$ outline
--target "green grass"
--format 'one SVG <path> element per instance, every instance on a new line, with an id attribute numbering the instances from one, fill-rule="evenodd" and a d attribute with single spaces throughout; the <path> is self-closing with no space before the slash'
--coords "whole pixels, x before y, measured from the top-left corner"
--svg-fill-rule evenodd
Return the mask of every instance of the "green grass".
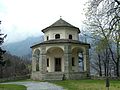
<path id="1" fill-rule="evenodd" d="M 0 90 L 27 90 L 27 88 L 25 86 L 21 85 L 9 84 L 0 84 Z"/>
<path id="2" fill-rule="evenodd" d="M 70 90 L 107 90 L 105 86 L 105 81 L 103 80 L 67 80 L 63 81 L 55 81 L 51 82 L 54 83 L 60 86 L 63 86 L 65 89 Z M 110 81 L 110 89 L 108 90 L 120 90 L 120 81 Z"/>

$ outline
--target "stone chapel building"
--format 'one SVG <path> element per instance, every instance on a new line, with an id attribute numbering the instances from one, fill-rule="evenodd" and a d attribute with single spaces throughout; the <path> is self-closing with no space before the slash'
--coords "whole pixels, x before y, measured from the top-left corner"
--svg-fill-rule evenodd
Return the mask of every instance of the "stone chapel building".
<path id="1" fill-rule="evenodd" d="M 35 45 L 32 46 L 32 71 L 31 78 L 34 80 L 55 80 L 72 79 L 79 79 L 87 77 L 90 75 L 89 56 L 89 52 L 90 44 L 89 44 L 79 41 L 79 35 L 80 31 L 79 28 L 76 27 L 63 20 L 61 17 L 59 20 L 54 23 L 50 26 L 42 30 L 42 31 L 44 34 L 44 41 Z"/>

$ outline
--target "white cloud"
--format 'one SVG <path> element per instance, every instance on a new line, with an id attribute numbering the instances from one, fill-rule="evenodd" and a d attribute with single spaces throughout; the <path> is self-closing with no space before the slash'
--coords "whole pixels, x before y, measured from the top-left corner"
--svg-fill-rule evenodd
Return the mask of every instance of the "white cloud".
<path id="1" fill-rule="evenodd" d="M 2 28 L 4 31 L 4 32 L 8 34 L 8 42 L 12 42 L 24 39 L 25 38 L 32 35 L 36 36 L 40 34 L 42 34 L 41 30 L 46 27 L 50 25 L 55 22 L 55 21 L 59 19 L 60 16 L 64 17 L 62 18 L 64 19 L 75 26 L 76 26 L 80 27 L 81 21 L 83 18 L 84 17 L 80 14 L 83 12 L 83 3 L 86 1 L 82 0 L 0 0 L 0 3 L 2 3 L 2 11 L 0 8 L 0 20 L 2 20 Z"/>

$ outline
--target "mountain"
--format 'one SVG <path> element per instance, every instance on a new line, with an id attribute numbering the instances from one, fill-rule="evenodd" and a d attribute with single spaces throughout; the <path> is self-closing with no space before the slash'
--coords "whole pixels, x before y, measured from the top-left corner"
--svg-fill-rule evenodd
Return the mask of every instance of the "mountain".
<path id="1" fill-rule="evenodd" d="M 30 56 L 31 54 L 31 48 L 30 47 L 35 44 L 38 43 L 39 43 L 43 41 L 43 36 L 38 36 L 40 37 L 29 37 L 26 39 L 22 41 L 18 42 L 11 43 L 4 45 L 5 50 L 6 50 L 12 54 L 12 55 L 21 56 L 19 57 L 26 56 Z"/>

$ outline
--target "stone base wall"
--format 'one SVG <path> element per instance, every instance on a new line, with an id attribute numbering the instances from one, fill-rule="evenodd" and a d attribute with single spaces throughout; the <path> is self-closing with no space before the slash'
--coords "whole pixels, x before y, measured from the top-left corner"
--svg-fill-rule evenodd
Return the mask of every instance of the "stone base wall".
<path id="1" fill-rule="evenodd" d="M 45 74 L 41 74 L 40 72 L 33 72 L 31 76 L 31 79 L 36 80 L 76 80 L 83 79 L 87 78 L 87 76 L 86 72 L 74 72 L 70 73 L 56 72 L 49 72 Z"/>
<path id="2" fill-rule="evenodd" d="M 32 72 L 31 77 L 32 80 L 44 80 L 44 74 L 42 74 L 38 71 L 36 72 Z"/>

